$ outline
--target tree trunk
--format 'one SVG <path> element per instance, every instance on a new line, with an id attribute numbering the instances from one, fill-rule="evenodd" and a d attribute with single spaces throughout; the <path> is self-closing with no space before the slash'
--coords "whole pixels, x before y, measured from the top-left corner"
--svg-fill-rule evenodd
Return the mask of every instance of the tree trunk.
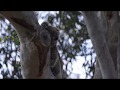
<path id="1" fill-rule="evenodd" d="M 97 65 L 96 63 L 94 78 L 97 78 L 102 79 L 100 78 L 107 79 L 111 79 L 118 78 L 118 77 L 117 73 L 118 75 L 117 62 L 117 47 L 118 35 L 117 33 L 119 29 L 118 15 L 119 15 L 117 11 L 108 11 L 104 12 L 103 10 L 103 12 L 93 11 L 92 12 L 88 11 L 83 11 L 82 13 L 84 17 L 85 22 L 88 30 L 89 35 L 92 41 L 94 49 L 95 49 L 97 56 Z M 120 47 L 119 45 L 118 47 Z"/>
<path id="2" fill-rule="evenodd" d="M 54 75 L 52 71 L 51 70 L 50 65 L 49 63 L 51 62 L 50 58 L 52 57 L 51 50 L 52 50 L 51 48 L 52 44 L 51 46 L 52 37 L 55 37 L 49 32 L 52 32 L 56 30 L 55 27 L 49 26 L 51 28 L 50 31 L 48 30 L 44 27 L 39 25 L 38 21 L 34 12 L 30 11 L 0 11 L 0 15 L 1 14 L 10 21 L 15 28 L 20 41 L 20 56 L 21 64 L 22 74 L 23 78 L 28 79 L 28 78 L 32 78 L 39 79 L 37 78 L 46 79 L 50 78 L 48 79 L 62 78 L 63 73 L 61 73 L 61 71 Z M 54 68 L 59 71 L 60 70 L 58 69 L 63 70 L 61 62 L 59 62 L 57 61 L 60 67 Z M 58 73 L 60 73 L 59 78 L 58 75 L 57 77 Z M 59 51 L 55 52 L 58 53 L 58 52 Z M 60 61 L 60 56 L 59 59 Z M 57 53 L 56 55 L 58 55 Z"/>

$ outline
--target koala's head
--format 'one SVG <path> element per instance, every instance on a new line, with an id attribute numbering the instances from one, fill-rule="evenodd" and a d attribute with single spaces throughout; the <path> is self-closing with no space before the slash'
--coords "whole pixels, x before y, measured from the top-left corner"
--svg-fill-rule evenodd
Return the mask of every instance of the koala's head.
<path id="1" fill-rule="evenodd" d="M 58 28 L 51 26 L 48 22 L 44 22 L 40 25 L 43 27 L 50 33 L 51 39 L 51 45 L 56 45 L 57 41 L 59 37 L 59 29 L 56 29 Z"/>
<path id="2" fill-rule="evenodd" d="M 44 22 L 40 25 L 46 29 L 49 29 L 47 28 L 51 25 L 46 21 Z"/>

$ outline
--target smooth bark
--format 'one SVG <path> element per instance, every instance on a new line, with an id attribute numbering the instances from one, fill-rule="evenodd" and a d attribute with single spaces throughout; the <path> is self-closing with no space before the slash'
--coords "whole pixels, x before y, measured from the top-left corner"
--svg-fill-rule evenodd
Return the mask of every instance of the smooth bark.
<path id="1" fill-rule="evenodd" d="M 118 39 L 117 52 L 117 65 L 118 75 L 119 80 L 120 78 L 120 18 L 118 13 Z"/>
<path id="2" fill-rule="evenodd" d="M 22 74 L 23 78 L 27 79 L 30 78 L 40 78 L 45 79 L 49 78 L 52 79 L 56 78 L 51 71 L 49 66 L 50 52 L 49 43 L 50 45 L 50 33 L 49 35 L 48 31 L 42 29 L 39 24 L 35 14 L 31 11 L 0 11 L 0 15 L 1 14 L 10 21 L 10 22 L 16 29 L 16 31 L 20 41 L 20 56 L 21 64 Z M 46 39 L 48 40 L 45 40 Z"/>
<path id="3" fill-rule="evenodd" d="M 105 27 L 102 24 L 97 14 L 99 12 L 95 11 L 82 11 L 82 13 L 84 17 L 85 22 L 88 30 L 89 35 L 92 41 L 94 49 L 95 49 L 97 55 L 98 61 L 102 75 L 104 79 L 112 79 L 117 78 L 117 72 L 116 72 L 113 60 L 109 51 L 109 49 L 106 39 L 105 35 L 105 31 L 107 31 Z"/>

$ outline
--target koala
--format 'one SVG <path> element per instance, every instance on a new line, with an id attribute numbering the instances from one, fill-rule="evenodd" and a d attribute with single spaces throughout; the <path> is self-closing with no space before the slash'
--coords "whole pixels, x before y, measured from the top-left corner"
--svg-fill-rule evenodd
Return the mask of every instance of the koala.
<path id="1" fill-rule="evenodd" d="M 44 22 L 40 25 L 49 32 L 51 37 L 50 52 L 50 65 L 49 63 L 50 67 L 50 68 L 54 76 L 56 76 L 56 78 L 62 78 L 62 73 L 63 68 L 62 64 L 63 66 L 62 62 L 63 63 L 61 59 L 58 51 L 56 46 L 59 36 L 59 31 L 56 27 L 52 27 L 48 22 Z"/>

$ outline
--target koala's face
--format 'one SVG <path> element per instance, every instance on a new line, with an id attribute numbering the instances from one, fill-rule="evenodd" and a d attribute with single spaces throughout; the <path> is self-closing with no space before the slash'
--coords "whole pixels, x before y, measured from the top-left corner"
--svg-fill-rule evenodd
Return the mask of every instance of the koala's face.
<path id="1" fill-rule="evenodd" d="M 51 46 L 56 45 L 57 41 L 59 37 L 59 29 L 58 29 L 55 27 L 50 26 L 48 22 L 44 22 L 40 25 L 43 27 L 50 33 L 51 39 Z"/>

